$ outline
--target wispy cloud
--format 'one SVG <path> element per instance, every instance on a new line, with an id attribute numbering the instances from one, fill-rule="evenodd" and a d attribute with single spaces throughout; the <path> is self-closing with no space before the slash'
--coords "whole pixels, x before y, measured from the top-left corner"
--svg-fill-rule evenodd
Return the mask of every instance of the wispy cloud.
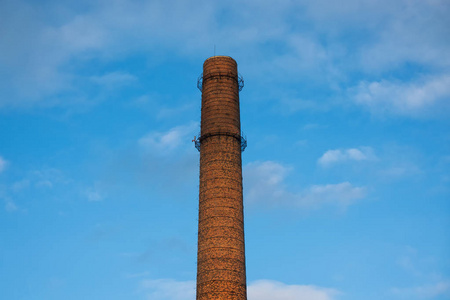
<path id="1" fill-rule="evenodd" d="M 436 298 L 440 296 L 450 296 L 450 280 L 443 280 L 436 283 L 418 286 L 413 287 L 401 288 L 392 288 L 391 293 L 403 299 L 432 299 Z"/>
<path id="2" fill-rule="evenodd" d="M 278 281 L 270 280 L 257 280 L 248 284 L 248 300 L 298 300 L 302 299 L 317 300 L 332 300 L 342 293 L 335 289 L 329 288 L 325 288 L 312 285 L 288 285 Z M 140 292 L 146 295 L 146 299 L 171 300 L 195 300 L 195 281 L 178 281 L 171 279 L 162 279 L 152 280 L 149 279 L 140 281 Z"/>
<path id="3" fill-rule="evenodd" d="M 37 9 L 36 4 L 20 1 L 1 1 L 0 6 L 0 16 L 2 32 L 0 66 L 1 89 L 12 97 L 1 97 L 0 106 L 12 106 L 17 107 L 35 105 L 48 105 L 52 100 L 54 105 L 63 104 L 50 97 L 63 92 L 71 94 L 84 93 L 79 88 L 79 82 L 86 83 L 93 79 L 103 83 L 125 79 L 129 81 L 130 77 L 119 76 L 115 74 L 97 78 L 77 72 L 77 66 L 88 64 L 97 59 L 102 60 L 101 64 L 120 57 L 125 57 L 144 50 L 150 52 L 156 48 L 162 49 L 175 48 L 182 44 L 186 47 L 198 45 L 202 38 L 198 31 L 210 27 L 211 13 L 206 13 L 210 6 L 207 2 L 197 5 L 198 9 L 191 11 L 192 4 L 181 1 L 156 1 L 150 2 L 128 1 L 114 1 L 107 4 L 97 0 L 87 9 L 81 12 L 65 5 L 64 18 L 56 17 L 61 15 L 61 9 L 64 5 L 47 5 L 45 10 Z M 186 43 L 177 43 L 182 39 Z M 72 68 L 67 68 L 69 64 Z"/>
<path id="4" fill-rule="evenodd" d="M 450 58 L 448 54 L 449 40 L 444 38 L 449 33 L 447 21 L 445 17 L 449 12 L 450 8 L 446 0 L 428 1 L 412 0 L 414 1 L 396 1 L 395 3 L 386 1 L 363 1 L 374 6 L 375 10 L 366 10 L 365 14 L 361 12 L 368 22 L 375 26 L 371 33 L 375 38 L 369 43 L 361 47 L 359 56 L 363 68 L 370 71 L 381 72 L 398 68 L 409 63 L 433 67 L 439 69 L 450 67 Z M 390 21 L 379 23 L 380 17 Z"/>
<path id="5" fill-rule="evenodd" d="M 318 160 L 318 164 L 323 167 L 327 167 L 339 163 L 349 161 L 361 161 L 372 160 L 376 159 L 373 149 L 370 147 L 358 147 L 360 148 L 339 149 L 329 150 L 324 153 Z"/>
<path id="6" fill-rule="evenodd" d="M 11 189 L 14 192 L 18 192 L 22 190 L 26 189 L 30 186 L 30 182 L 31 183 L 29 179 L 24 179 L 17 181 L 12 184 Z"/>
<path id="7" fill-rule="evenodd" d="M 4 197 L 5 209 L 8 212 L 18 211 L 18 207 L 15 202 L 14 202 L 8 197 L 6 197 L 5 199 Z"/>
<path id="8" fill-rule="evenodd" d="M 153 300 L 153 299 L 164 300 L 195 300 L 195 281 L 178 281 L 171 279 L 159 279 L 153 280 L 147 279 L 140 282 L 140 288 L 141 292 L 146 296 L 146 299 Z"/>
<path id="9" fill-rule="evenodd" d="M 428 78 L 414 82 L 393 82 L 385 80 L 370 82 L 361 82 L 357 87 L 352 89 L 352 97 L 356 103 L 366 107 L 372 112 L 376 114 L 382 114 L 386 113 L 410 116 L 419 116 L 429 113 L 434 110 L 437 114 L 436 108 L 444 109 L 445 105 L 449 106 L 450 92 L 450 75 L 443 75 L 436 77 Z"/>
<path id="10" fill-rule="evenodd" d="M 69 184 L 73 181 L 67 177 L 60 169 L 44 167 L 42 169 L 34 170 L 21 173 L 20 170 L 16 170 L 16 175 L 7 179 L 8 183 L 0 187 L 0 198 L 3 198 L 5 203 L 5 209 L 9 212 L 26 209 L 25 205 L 23 205 L 22 200 L 26 200 L 28 195 L 32 195 L 32 198 L 43 196 L 47 198 L 52 198 L 50 195 L 56 192 L 61 188 L 70 188 Z M 19 174 L 19 179 L 15 178 Z"/>
<path id="11" fill-rule="evenodd" d="M 443 259 L 430 254 L 424 256 L 419 249 L 409 246 L 405 246 L 403 252 L 396 261 L 398 265 L 406 275 L 413 279 L 416 285 L 404 286 L 395 286 L 388 291 L 399 299 L 448 299 L 450 296 L 450 280 L 446 274 L 443 274 L 441 268 L 445 263 L 445 258 Z"/>
<path id="12" fill-rule="evenodd" d="M 416 265 L 417 259 L 418 261 L 417 254 L 417 250 L 414 248 L 409 246 L 405 248 L 405 253 L 397 260 L 397 264 L 404 270 L 409 274 L 411 274 L 415 276 L 422 276 L 423 274 Z"/>
<path id="13" fill-rule="evenodd" d="M 150 273 L 149 271 L 143 271 L 145 272 L 133 273 L 127 273 L 124 275 L 126 279 L 127 278 L 138 278 L 149 277 Z"/>
<path id="14" fill-rule="evenodd" d="M 325 151 L 318 159 L 316 164 L 324 170 L 329 171 L 333 170 L 338 171 L 337 167 L 346 167 L 346 172 L 350 166 L 353 173 L 356 172 L 363 176 L 375 176 L 383 181 L 392 182 L 393 179 L 405 179 L 409 177 L 419 175 L 424 173 L 423 158 L 422 154 L 417 152 L 417 149 L 400 145 L 390 144 L 388 145 L 379 145 L 375 151 L 372 147 L 362 146 L 355 148 L 350 148 L 332 149 Z M 351 173 L 345 172 L 347 175 Z"/>
<path id="15" fill-rule="evenodd" d="M 422 154 L 418 153 L 417 150 L 411 147 L 400 145 L 393 145 L 391 144 L 380 150 L 380 164 L 373 170 L 373 174 L 378 175 L 380 179 L 387 180 L 392 183 L 394 179 L 404 179 L 423 174 L 427 167 L 424 163 Z"/>
<path id="16" fill-rule="evenodd" d="M 154 130 L 137 139 L 126 148 L 113 151 L 111 156 L 105 163 L 105 175 L 98 181 L 106 188 L 99 190 L 102 194 L 111 194 L 110 189 L 122 188 L 126 185 L 137 185 L 143 188 L 160 188 L 164 187 L 167 193 L 177 193 L 189 185 L 193 184 L 196 177 L 195 175 L 198 170 L 198 153 L 194 146 L 192 140 L 199 130 L 198 122 L 189 122 L 189 123 L 173 127 L 166 130 Z M 173 185 L 177 185 L 180 189 L 172 189 Z M 172 188 L 167 189 L 168 185 Z"/>
<path id="17" fill-rule="evenodd" d="M 6 168 L 8 163 L 4 158 L 0 156 L 0 173 L 2 173 Z"/>
<path id="18" fill-rule="evenodd" d="M 383 177 L 391 179 L 396 178 L 402 178 L 406 176 L 416 175 L 421 173 L 422 172 L 418 166 L 411 162 L 398 162 L 394 164 L 396 165 L 387 166 L 386 168 L 379 171 L 379 174 Z"/>
<path id="19" fill-rule="evenodd" d="M 35 3 L 20 1 L 1 1 L 0 14 L 2 33 L 0 63 L 2 67 L 0 73 L 2 94 L 11 95 L 0 100 L 0 106 L 13 106 L 43 104 L 55 105 L 63 101 L 50 97 L 65 91 L 70 94 L 82 93 L 79 83 L 94 81 L 110 84 L 132 80 L 126 70 L 96 77 L 76 71 L 95 61 L 101 65 L 114 60 L 125 59 L 144 51 L 156 57 L 166 53 L 187 57 L 207 56 L 206 49 L 219 40 L 224 52 L 239 55 L 246 65 L 249 73 L 254 75 L 271 73 L 270 80 L 294 83 L 303 78 L 313 79 L 316 83 L 325 81 L 338 88 L 350 81 L 355 71 L 363 75 L 384 74 L 408 64 L 424 65 L 431 75 L 436 69 L 443 75 L 450 64 L 448 36 L 448 25 L 445 17 L 450 9 L 445 1 L 399 1 L 392 3 L 386 0 L 375 1 L 360 1 L 346 0 L 341 5 L 331 4 L 327 1 L 278 1 L 276 8 L 267 2 L 255 1 L 238 2 L 234 0 L 226 3 L 207 1 L 196 2 L 175 0 L 146 2 L 121 0 L 110 2 L 95 1 L 82 11 L 69 6 L 64 7 L 64 18 L 60 18 L 62 5 L 47 5 L 45 10 L 37 9 Z M 383 94 L 389 92 L 403 94 L 397 90 L 413 85 L 413 91 L 423 88 L 429 92 L 439 83 L 432 79 L 428 82 L 392 83 L 382 79 L 374 81 L 373 77 L 356 86 L 358 103 L 382 102 Z M 420 97 L 402 96 L 409 100 L 399 109 L 395 103 L 390 110 L 420 113 L 420 109 L 433 99 L 439 98 L 439 93 L 433 96 Z M 315 107 L 312 101 L 294 101 L 290 104 L 296 109 Z M 291 21 L 299 18 L 303 21 L 293 27 Z M 375 91 L 377 83 L 383 87 Z M 253 14 L 241 14 L 250 10 Z"/>
<path id="20" fill-rule="evenodd" d="M 281 282 L 270 280 L 259 280 L 250 283 L 248 287 L 248 296 L 249 300 L 298 300 L 302 299 L 315 300 L 334 300 L 340 293 L 337 289 L 326 288 L 310 285 L 288 285 Z"/>
<path id="21" fill-rule="evenodd" d="M 96 188 L 87 188 L 84 193 L 88 200 L 88 201 L 92 202 L 96 202 L 104 200 L 105 196 L 105 195 Z"/>
<path id="22" fill-rule="evenodd" d="M 296 207 L 300 209 L 317 209 L 329 205 L 336 206 L 341 209 L 344 209 L 365 197 L 367 192 L 365 187 L 357 187 L 348 182 L 343 182 L 335 184 L 314 185 L 304 188 L 299 191 L 290 191 L 285 181 L 286 176 L 293 169 L 272 161 L 266 161 L 262 162 L 255 162 L 247 164 L 244 169 L 244 177 L 245 199 L 250 203 L 263 203 L 276 206 L 287 206 Z"/>
<path id="23" fill-rule="evenodd" d="M 49 188 L 49 189 L 53 188 L 55 184 L 66 184 L 71 181 L 67 178 L 65 176 L 61 170 L 54 168 L 43 168 L 43 169 L 30 172 L 30 178 L 33 182 L 35 187 L 40 188 Z"/>
<path id="24" fill-rule="evenodd" d="M 92 76 L 91 79 L 94 82 L 100 85 L 104 86 L 108 88 L 116 88 L 124 85 L 129 84 L 138 80 L 137 77 L 133 75 L 126 72 L 122 72 L 116 71 L 117 72 L 112 72 L 108 73 L 98 76 Z"/>
<path id="25" fill-rule="evenodd" d="M 356 187 L 351 184 L 352 183 L 346 182 L 336 184 L 314 185 L 310 187 L 299 201 L 300 206 L 318 208 L 324 205 L 329 204 L 333 204 L 338 206 L 342 208 L 345 208 L 364 198 L 365 198 L 367 191 L 365 187 Z"/>
<path id="26" fill-rule="evenodd" d="M 319 129 L 325 126 L 322 125 L 317 123 L 308 123 L 304 125 L 303 125 L 302 129 L 305 130 L 312 130 Z"/>
<path id="27" fill-rule="evenodd" d="M 199 130 L 199 126 L 197 122 L 191 122 L 191 123 L 184 125 L 177 126 L 172 128 L 167 131 L 153 131 L 140 138 L 138 142 L 140 146 L 147 150 L 154 151 L 158 151 L 163 154 L 175 149 L 179 147 L 180 145 L 188 143 L 192 144 L 191 140 L 198 131 Z"/>

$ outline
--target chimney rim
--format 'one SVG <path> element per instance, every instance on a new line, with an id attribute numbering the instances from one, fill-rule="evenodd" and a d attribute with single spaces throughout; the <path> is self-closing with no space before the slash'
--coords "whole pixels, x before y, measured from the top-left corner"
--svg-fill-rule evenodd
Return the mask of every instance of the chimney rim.
<path id="1" fill-rule="evenodd" d="M 206 59 L 205 62 L 212 59 L 219 58 L 226 58 L 230 59 L 236 63 L 236 60 L 231 57 L 232 56 L 222 55 L 214 55 L 216 56 L 212 56 Z"/>

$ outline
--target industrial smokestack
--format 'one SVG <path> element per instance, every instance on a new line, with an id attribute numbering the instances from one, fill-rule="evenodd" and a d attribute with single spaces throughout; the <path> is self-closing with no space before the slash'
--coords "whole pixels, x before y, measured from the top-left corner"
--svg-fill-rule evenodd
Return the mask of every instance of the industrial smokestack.
<path id="1" fill-rule="evenodd" d="M 246 140 L 241 136 L 239 98 L 239 92 L 243 86 L 243 80 L 238 74 L 235 60 L 227 56 L 215 56 L 207 59 L 203 66 L 203 73 L 198 82 L 198 86 L 202 93 L 201 122 L 201 135 L 196 139 L 195 144 L 200 153 L 200 175 L 197 274 L 197 300 L 213 299 L 218 300 L 226 299 L 241 300 L 247 300 L 246 282 L 244 231 L 241 152 L 246 148 Z"/>

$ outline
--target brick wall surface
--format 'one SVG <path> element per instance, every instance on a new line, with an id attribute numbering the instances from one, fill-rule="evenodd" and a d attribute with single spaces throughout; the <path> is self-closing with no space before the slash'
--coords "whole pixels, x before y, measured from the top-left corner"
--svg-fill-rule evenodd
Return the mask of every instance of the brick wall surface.
<path id="1" fill-rule="evenodd" d="M 241 148 L 239 139 L 240 127 L 239 90 L 237 79 L 237 64 L 232 58 L 225 56 L 215 56 L 206 60 L 203 66 L 203 76 L 201 122 L 200 171 L 199 214 L 197 278 L 197 300 L 213 299 L 218 300 L 246 300 L 245 246 L 244 241 L 242 178 Z"/>

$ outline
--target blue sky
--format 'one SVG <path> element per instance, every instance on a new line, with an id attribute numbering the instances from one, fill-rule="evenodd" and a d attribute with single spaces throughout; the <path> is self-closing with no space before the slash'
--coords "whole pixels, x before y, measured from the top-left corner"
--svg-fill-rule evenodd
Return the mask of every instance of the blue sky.
<path id="1" fill-rule="evenodd" d="M 45 1 L 2 0 L 0 6 L 0 288 L 3 299 L 120 299 L 193 300 L 195 295 L 199 155 L 191 141 L 199 131 L 201 94 L 195 85 L 205 59 L 215 54 L 233 56 L 246 83 L 241 96 L 242 129 L 248 138 L 248 147 L 243 154 L 247 268 L 249 300 L 269 300 L 450 299 L 450 47 L 450 3 L 444 0 L 244 1 L 133 1 Z"/>

